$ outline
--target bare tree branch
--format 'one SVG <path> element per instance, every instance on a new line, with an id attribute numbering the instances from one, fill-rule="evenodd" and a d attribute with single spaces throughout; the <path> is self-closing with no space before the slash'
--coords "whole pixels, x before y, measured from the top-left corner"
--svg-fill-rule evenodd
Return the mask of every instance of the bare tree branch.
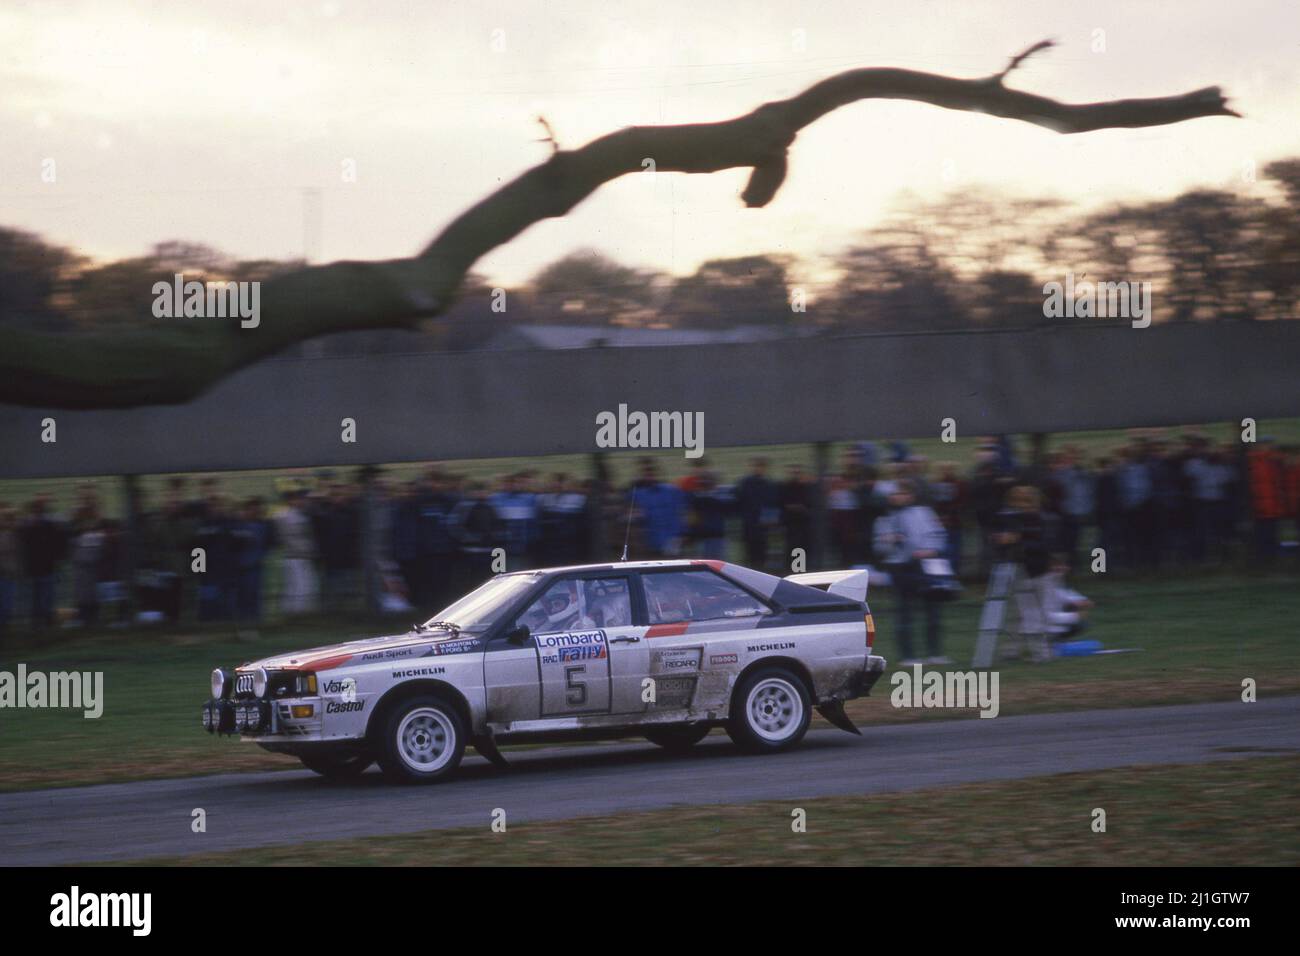
<path id="1" fill-rule="evenodd" d="M 1054 44 L 1045 39 L 1017 55 L 1002 72 L 978 79 L 961 79 L 903 69 L 862 68 L 831 76 L 789 99 L 766 103 L 748 114 L 716 123 L 624 128 L 571 151 L 557 148 L 547 161 L 527 171 L 457 217 L 415 258 L 376 262 L 340 262 L 296 271 L 262 283 L 260 328 L 244 330 L 230 320 L 174 319 L 153 321 L 132 334 L 66 336 L 10 329 L 0 356 L 0 402 L 54 408 L 105 408 L 188 401 L 238 368 L 311 337 L 347 330 L 404 327 L 445 310 L 474 261 L 544 219 L 563 216 L 604 183 L 642 169 L 647 158 L 662 172 L 707 173 L 740 166 L 753 169 L 741 199 L 752 208 L 770 203 L 786 177 L 788 149 L 799 131 L 834 110 L 862 99 L 902 99 L 1029 122 L 1060 133 L 1165 125 L 1200 117 L 1237 116 L 1217 86 L 1174 96 L 1073 104 L 1007 88 L 1002 81 L 1028 57 Z"/>
<path id="2" fill-rule="evenodd" d="M 995 75 L 996 81 L 1001 82 L 1024 61 L 1039 51 L 1051 48 L 1057 45 L 1055 40 L 1045 39 L 1032 45 L 1012 58 L 1006 68 L 1000 73 Z"/>

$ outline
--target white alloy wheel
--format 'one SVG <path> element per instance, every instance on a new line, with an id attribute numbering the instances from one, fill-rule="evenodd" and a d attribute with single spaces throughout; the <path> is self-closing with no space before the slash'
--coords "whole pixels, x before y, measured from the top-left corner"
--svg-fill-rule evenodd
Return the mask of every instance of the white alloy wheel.
<path id="1" fill-rule="evenodd" d="M 801 694 L 791 683 L 782 678 L 773 676 L 762 679 L 751 688 L 745 703 L 745 717 L 753 733 L 764 740 L 773 743 L 779 743 L 796 734 L 804 723 L 804 702 Z"/>
<path id="2" fill-rule="evenodd" d="M 396 731 L 397 752 L 404 764 L 414 772 L 424 774 L 436 772 L 448 763 L 456 751 L 456 727 L 446 713 L 435 707 L 422 706 L 408 712 L 401 720 Z"/>

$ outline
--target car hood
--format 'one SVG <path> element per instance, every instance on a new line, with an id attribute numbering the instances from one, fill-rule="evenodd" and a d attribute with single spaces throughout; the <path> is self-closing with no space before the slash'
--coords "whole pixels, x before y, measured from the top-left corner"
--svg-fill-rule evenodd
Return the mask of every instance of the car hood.
<path id="1" fill-rule="evenodd" d="M 451 631 L 431 631 L 427 632 L 414 632 L 356 640 L 276 655 L 241 665 L 237 670 L 244 671 L 264 667 L 270 670 L 327 670 L 351 664 L 365 664 L 391 660 L 399 660 L 473 651 L 482 645 L 477 639 L 460 637 Z"/>

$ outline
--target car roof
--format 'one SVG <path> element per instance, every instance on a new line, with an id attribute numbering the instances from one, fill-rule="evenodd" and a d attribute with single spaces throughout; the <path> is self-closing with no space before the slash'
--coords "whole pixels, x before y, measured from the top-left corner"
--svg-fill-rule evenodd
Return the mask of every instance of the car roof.
<path id="1" fill-rule="evenodd" d="M 702 565 L 706 563 L 697 559 L 672 559 L 668 560 L 649 560 L 610 562 L 528 569 L 513 573 L 526 574 L 551 574 L 565 572 L 580 572 L 600 570 L 629 570 L 666 567 L 689 567 Z"/>

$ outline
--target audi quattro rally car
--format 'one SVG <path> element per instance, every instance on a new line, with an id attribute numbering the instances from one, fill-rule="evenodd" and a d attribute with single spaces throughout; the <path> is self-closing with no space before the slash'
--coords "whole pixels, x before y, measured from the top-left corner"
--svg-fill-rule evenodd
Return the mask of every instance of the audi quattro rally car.
<path id="1" fill-rule="evenodd" d="M 327 776 L 355 776 L 377 761 L 388 778 L 428 783 L 453 773 L 469 743 L 491 762 L 504 764 L 497 744 L 527 741 L 610 738 L 636 733 L 671 751 L 689 748 L 719 725 L 747 752 L 775 752 L 801 741 L 815 709 L 838 727 L 858 733 L 843 711 L 843 701 L 867 695 L 885 669 L 885 659 L 873 654 L 875 627 L 866 600 L 867 572 L 844 571 L 778 577 L 720 561 L 680 560 L 591 565 L 500 574 L 406 634 L 355 641 L 277 656 L 212 673 L 211 698 L 203 707 L 203 725 L 210 733 L 236 734 L 271 751 L 296 756 L 310 769 Z"/>

